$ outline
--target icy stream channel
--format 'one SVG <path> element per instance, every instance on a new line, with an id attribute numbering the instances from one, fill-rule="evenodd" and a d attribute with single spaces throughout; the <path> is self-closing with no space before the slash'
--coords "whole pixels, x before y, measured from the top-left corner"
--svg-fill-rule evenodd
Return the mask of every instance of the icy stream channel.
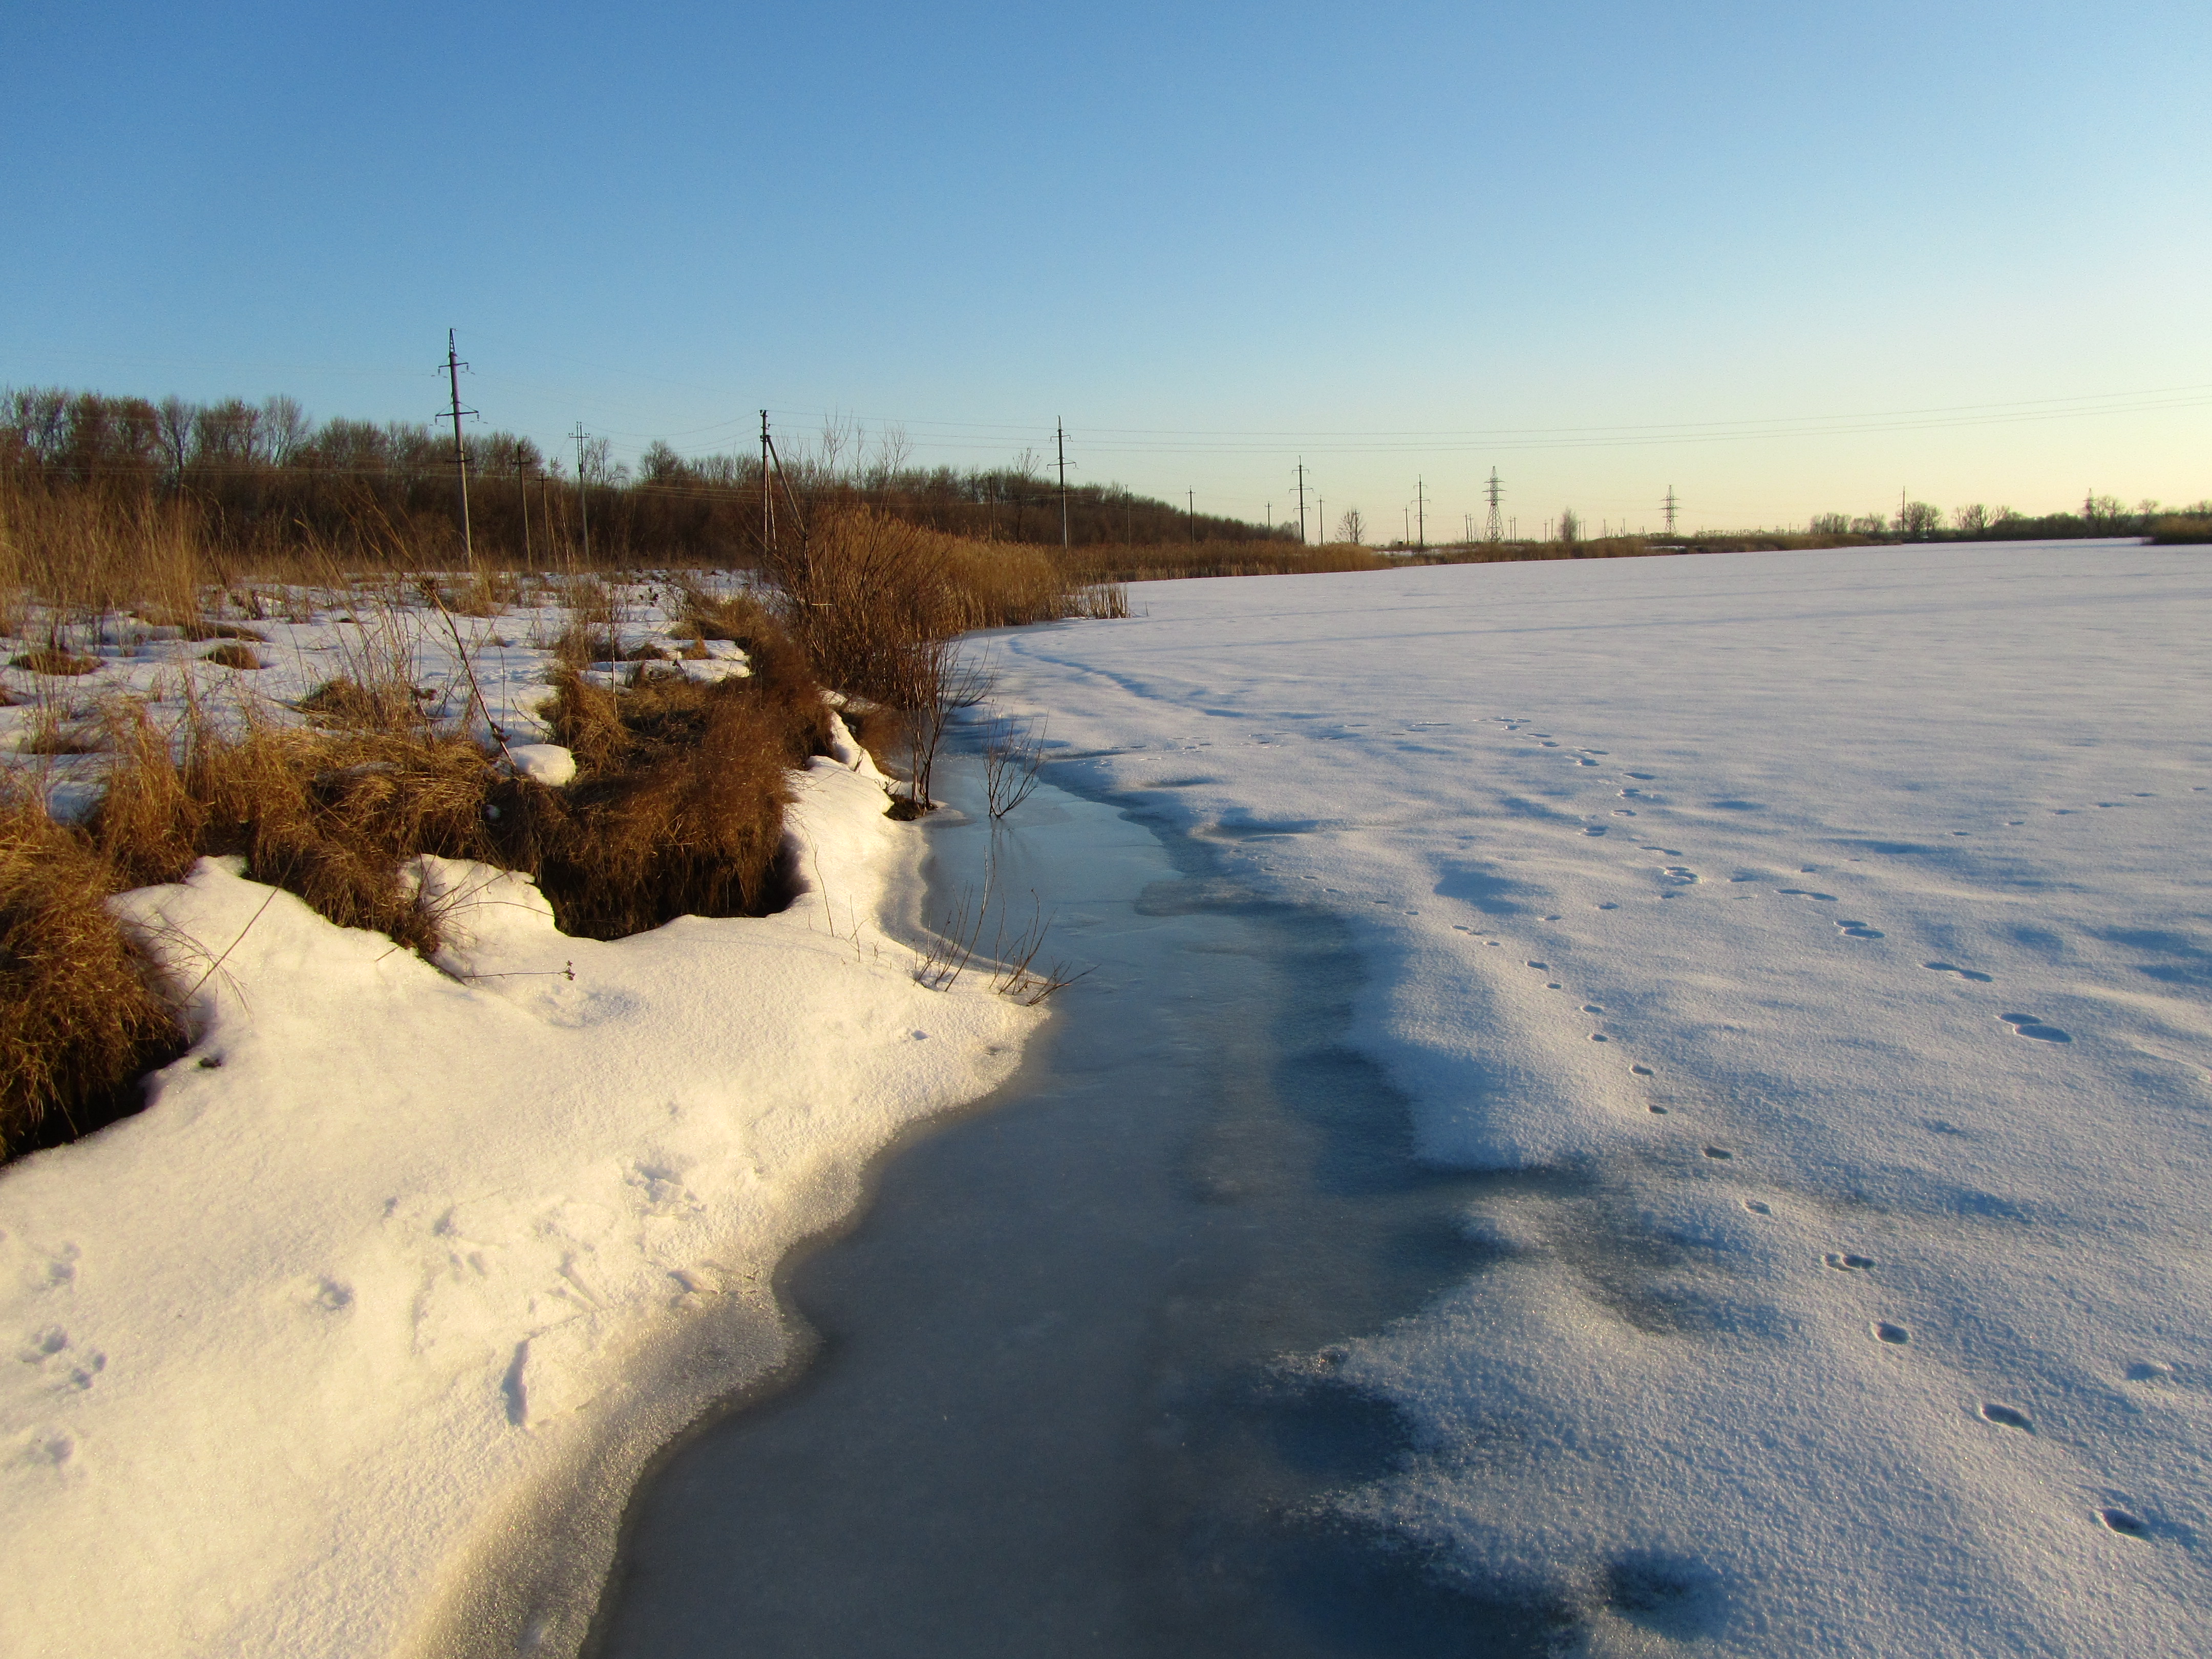
<path id="1" fill-rule="evenodd" d="M 1541 1648 L 1540 1616 L 1474 1600 L 1406 1547 L 1331 1517 L 1324 1496 L 1387 1471 L 1405 1442 L 1392 1410 L 1333 1381 L 1339 1344 L 1409 1313 L 1474 1265 L 1456 1219 L 1474 1192 L 1522 1177 L 1443 1173 L 1414 1162 L 1406 1102 L 1343 1041 L 1359 971 L 1341 926 L 1324 913 L 1262 901 L 1218 876 L 1202 844 L 1167 842 L 1114 808 L 1045 787 L 994 832 L 964 775 L 933 837 L 933 896 L 940 914 L 986 883 L 1025 915 L 1033 893 L 1054 919 L 1050 947 L 1095 971 L 1061 995 L 1054 1027 L 1017 1080 L 980 1109 L 893 1157 L 858 1228 L 788 1269 L 785 1294 L 821 1334 L 812 1361 L 786 1391 L 713 1424 L 676 1450 L 636 1498 L 592 1646 L 603 1656 L 924 1655 L 1513 1653 Z"/>

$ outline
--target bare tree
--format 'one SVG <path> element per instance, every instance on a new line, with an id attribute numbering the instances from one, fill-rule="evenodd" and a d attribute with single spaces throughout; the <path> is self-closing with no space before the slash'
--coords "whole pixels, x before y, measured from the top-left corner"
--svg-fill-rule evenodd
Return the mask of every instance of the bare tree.
<path id="1" fill-rule="evenodd" d="M 1339 542 L 1364 544 L 1364 519 L 1358 509 L 1355 507 L 1346 508 L 1340 517 L 1336 534 Z"/>
<path id="2" fill-rule="evenodd" d="M 264 453 L 270 465 L 279 467 L 289 466 L 308 441 L 313 429 L 301 404 L 289 396 L 276 395 L 265 399 L 260 409 L 260 434 Z"/>
<path id="3" fill-rule="evenodd" d="M 1988 529 L 1990 520 L 1988 508 L 1983 504 L 1976 503 L 1955 508 L 1952 515 L 1954 526 L 1962 535 L 1980 536 Z"/>
<path id="4" fill-rule="evenodd" d="M 1558 540 L 1563 544 L 1574 544 L 1579 538 L 1580 524 L 1577 517 L 1571 507 L 1562 510 L 1558 525 Z"/>
<path id="5" fill-rule="evenodd" d="M 166 463 L 173 479 L 181 477 L 191 457 L 197 406 L 173 394 L 164 398 L 156 410 L 157 429 Z"/>
<path id="6" fill-rule="evenodd" d="M 1929 502 L 1912 501 L 1903 505 L 1898 516 L 1897 529 L 1899 535 L 1916 539 L 1926 538 L 1940 528 L 1942 519 L 1942 512 Z"/>

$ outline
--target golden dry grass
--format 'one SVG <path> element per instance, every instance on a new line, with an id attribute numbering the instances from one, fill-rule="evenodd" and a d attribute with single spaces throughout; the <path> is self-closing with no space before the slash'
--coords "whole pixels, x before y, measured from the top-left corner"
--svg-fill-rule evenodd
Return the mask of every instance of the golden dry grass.
<path id="1" fill-rule="evenodd" d="M 0 775 L 0 1158 L 71 1138 L 137 1109 L 134 1079 L 179 1051 L 182 1036 L 157 970 L 106 908 L 112 873 L 84 837 L 53 822 L 40 802 L 17 782 Z"/>

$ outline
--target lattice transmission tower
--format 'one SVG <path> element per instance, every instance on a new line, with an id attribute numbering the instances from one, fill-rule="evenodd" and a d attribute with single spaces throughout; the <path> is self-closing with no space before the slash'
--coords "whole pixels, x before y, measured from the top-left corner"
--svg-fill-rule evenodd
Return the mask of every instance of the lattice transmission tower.
<path id="1" fill-rule="evenodd" d="M 1485 533 L 1486 538 L 1493 544 L 1504 539 L 1504 528 L 1500 510 L 1503 486 L 1494 466 L 1486 484 L 1487 510 Z"/>
<path id="2" fill-rule="evenodd" d="M 1663 502 L 1665 526 L 1665 533 L 1671 537 L 1675 532 L 1678 502 L 1674 487 L 1670 484 Z"/>

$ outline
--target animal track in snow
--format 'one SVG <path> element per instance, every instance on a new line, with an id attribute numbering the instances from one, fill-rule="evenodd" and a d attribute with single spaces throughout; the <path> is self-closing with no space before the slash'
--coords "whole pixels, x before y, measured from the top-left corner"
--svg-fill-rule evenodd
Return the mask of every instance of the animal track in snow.
<path id="1" fill-rule="evenodd" d="M 1583 833 L 1588 836 L 1602 836 L 1609 833 L 1607 826 L 1586 826 Z"/>
<path id="2" fill-rule="evenodd" d="M 1762 1215 L 1771 1215 L 1772 1212 L 1770 1205 L 1763 1201 L 1753 1200 L 1745 1200 L 1742 1206 L 1747 1212 Z"/>
<path id="3" fill-rule="evenodd" d="M 1602 1006 L 1592 1004 L 1582 1005 L 1581 1012 L 1596 1013 L 1603 1012 Z"/>
<path id="4" fill-rule="evenodd" d="M 1602 1043 L 1609 1042 L 1608 1036 L 1601 1033 L 1591 1033 L 1589 1039 L 1594 1042 Z"/>
<path id="5" fill-rule="evenodd" d="M 2033 1433 L 2033 1423 L 2027 1414 L 2013 1407 L 1997 1403 L 1985 1403 L 1980 1408 L 1980 1415 L 1990 1423 Z"/>
<path id="6" fill-rule="evenodd" d="M 1862 939 L 1880 939 L 1887 936 L 1880 930 L 1873 928 L 1864 922 L 1839 921 L 1836 924 L 1843 934 L 1848 937 Z"/>
<path id="7" fill-rule="evenodd" d="M 1854 1254 L 1828 1253 L 1823 1258 L 1826 1266 L 1837 1271 L 1869 1271 L 1878 1264 L 1875 1259 Z"/>
<path id="8" fill-rule="evenodd" d="M 1872 1328 L 1873 1334 L 1881 1342 L 1894 1346 L 1905 1346 L 1911 1341 L 1909 1331 L 1903 1326 L 1887 1322 L 1876 1322 Z"/>
<path id="9" fill-rule="evenodd" d="M 2140 1539 L 2148 1536 L 2149 1528 L 2147 1523 L 2130 1511 L 2115 1507 L 2106 1507 L 2097 1511 L 2098 1519 L 2111 1531 L 2129 1537 Z"/>
<path id="10" fill-rule="evenodd" d="M 1549 971 L 1549 963 L 1533 960 L 1528 960 L 1525 964 L 1530 969 L 1544 971 Z"/>
<path id="11" fill-rule="evenodd" d="M 1631 1070 L 1633 1074 L 1646 1076 L 1653 1075 L 1652 1068 L 1638 1064 L 1632 1066 Z"/>
<path id="12" fill-rule="evenodd" d="M 2007 1013 L 1998 1016 L 2000 1021 L 2010 1026 L 2018 1036 L 2047 1042 L 2070 1043 L 2073 1040 L 2069 1033 L 2038 1017 L 2018 1013 Z"/>
<path id="13" fill-rule="evenodd" d="M 1801 889 L 1788 888 L 1778 890 L 1781 894 L 1795 896 L 1805 896 L 1815 902 L 1837 902 L 1837 896 Z"/>
<path id="14" fill-rule="evenodd" d="M 1934 971 L 1952 973 L 1968 981 L 1985 984 L 1993 982 L 1993 975 L 1964 968 L 1947 962 L 1931 961 L 1922 963 L 1923 968 Z"/>
<path id="15" fill-rule="evenodd" d="M 1733 1157 L 1732 1152 L 1720 1147 L 1708 1146 L 1703 1149 L 1705 1157 L 1716 1160 L 1730 1160 Z"/>
<path id="16" fill-rule="evenodd" d="M 1661 873 L 1662 879 L 1674 885 L 1687 885 L 1695 884 L 1700 880 L 1696 872 L 1682 866 L 1671 866 L 1664 868 Z"/>

